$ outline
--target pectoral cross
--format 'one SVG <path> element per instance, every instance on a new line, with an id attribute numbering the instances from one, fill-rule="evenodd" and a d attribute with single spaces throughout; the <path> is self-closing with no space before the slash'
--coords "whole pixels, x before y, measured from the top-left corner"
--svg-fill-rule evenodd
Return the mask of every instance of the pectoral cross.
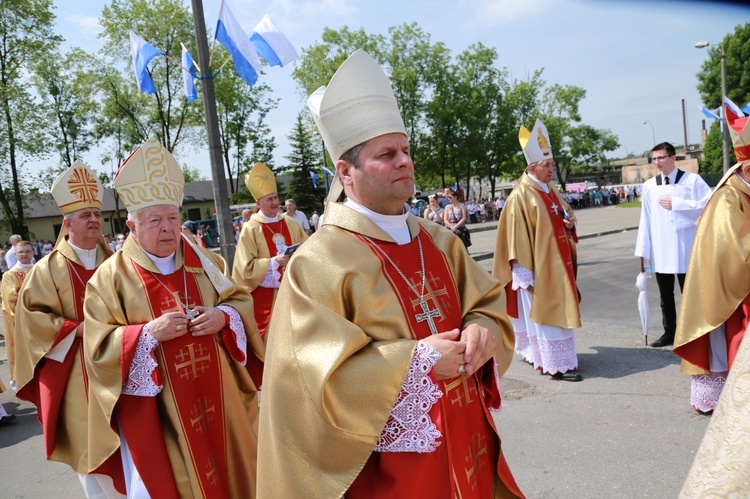
<path id="1" fill-rule="evenodd" d="M 439 334 L 433 318 L 441 316 L 439 309 L 429 309 L 429 306 L 425 300 L 420 299 L 419 304 L 423 311 L 423 313 L 414 315 L 418 323 L 427 320 L 429 328 L 432 335 Z"/>
<path id="2" fill-rule="evenodd" d="M 554 203 L 551 206 L 551 208 L 555 213 L 556 216 L 559 215 L 558 210 L 559 206 Z"/>

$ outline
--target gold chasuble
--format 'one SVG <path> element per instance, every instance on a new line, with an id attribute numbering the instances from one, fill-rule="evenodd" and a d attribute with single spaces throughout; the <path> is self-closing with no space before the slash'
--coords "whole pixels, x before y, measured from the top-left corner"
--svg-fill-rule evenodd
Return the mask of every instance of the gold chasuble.
<path id="1" fill-rule="evenodd" d="M 415 497 L 522 497 L 503 456 L 491 411 L 501 406 L 496 377 L 508 370 L 515 336 L 504 312 L 503 288 L 471 259 L 460 240 L 442 227 L 410 215 L 407 220 L 412 242 L 400 246 L 367 218 L 346 206 L 329 202 L 322 228 L 294 254 L 280 288 L 269 333 L 259 443 L 258 497 L 268 498 L 287 497 Z M 494 364 L 490 361 L 471 377 L 464 374 L 436 383 L 442 393 L 428 413 L 438 432 L 434 447 L 426 452 L 375 452 L 376 446 L 389 445 L 394 434 L 383 434 L 410 368 L 418 340 L 429 336 L 433 326 L 439 333 L 465 327 L 472 322 L 487 328 L 498 337 Z M 420 252 L 425 264 L 423 305 L 404 279 L 420 290 L 423 283 Z"/>
<path id="2" fill-rule="evenodd" d="M 259 214 L 255 213 L 242 229 L 237 245 L 232 273 L 232 277 L 236 283 L 247 288 L 252 293 L 253 299 L 255 318 L 261 336 L 265 336 L 278 288 L 272 288 L 260 286 L 270 264 L 270 259 L 279 253 L 278 248 L 282 245 L 289 246 L 300 243 L 306 240 L 308 236 L 292 218 L 281 214 L 277 222 L 266 222 Z M 284 267 L 279 267 L 278 272 L 282 277 L 284 272 Z"/>
<path id="3" fill-rule="evenodd" d="M 18 294 L 27 274 L 33 267 L 23 267 L 17 265 L 2 274 L 2 312 L 9 371 L 11 380 L 15 380 L 14 369 L 15 371 L 15 311 L 17 304 Z"/>
<path id="4" fill-rule="evenodd" d="M 91 466 L 88 451 L 88 381 L 83 358 L 84 354 L 81 337 L 74 337 L 69 348 L 65 342 L 70 340 L 70 335 L 83 320 L 83 307 L 85 286 L 95 270 L 86 270 L 66 239 L 61 239 L 50 254 L 36 263 L 27 276 L 21 289 L 16 309 L 15 350 L 15 372 L 19 398 L 30 401 L 37 406 L 39 420 L 43 427 L 45 448 L 47 459 L 66 463 L 78 473 L 100 472 L 112 476 L 109 470 L 97 470 L 104 462 Z M 97 252 L 97 266 L 111 255 L 111 251 L 101 240 Z M 62 341 L 63 352 L 53 358 L 44 357 Z"/>
<path id="5" fill-rule="evenodd" d="M 221 271 L 225 272 L 223 259 L 214 253 L 183 240 L 175 256 L 175 272 L 164 276 L 133 239 L 129 238 L 121 251 L 102 266 L 89 284 L 86 303 L 86 348 L 91 392 L 90 425 L 92 466 L 120 453 L 120 432 L 124 435 L 134 463 L 151 497 L 253 497 L 255 489 L 258 398 L 255 384 L 241 361 L 260 363 L 265 349 L 254 325 L 251 296 L 235 284 L 218 294 L 199 258 L 199 252 Z M 157 395 L 123 394 L 123 384 L 128 378 L 144 326 L 153 319 L 172 311 L 185 311 L 183 305 L 212 307 L 226 305 L 235 309 L 242 318 L 247 339 L 247 354 L 237 343 L 229 324 L 218 334 L 193 337 L 189 332 L 177 338 L 157 344 L 152 353 L 156 366 L 151 375 L 154 385 L 163 387 Z"/>
<path id="6" fill-rule="evenodd" d="M 512 278 L 510 261 L 516 260 L 518 264 L 534 272 L 533 300 L 530 315 L 531 320 L 538 324 L 566 328 L 577 328 L 581 326 L 579 307 L 579 297 L 575 279 L 577 260 L 574 238 L 563 226 L 563 209 L 570 211 L 569 205 L 561 198 L 554 185 L 550 184 L 550 193 L 546 195 L 537 182 L 524 173 L 519 182 L 508 197 L 498 225 L 498 236 L 496 240 L 493 273 L 509 291 Z M 512 311 L 515 293 L 509 293 L 509 314 L 515 316 Z"/>
<path id="7" fill-rule="evenodd" d="M 683 358 L 681 370 L 687 373 L 697 374 L 709 371 L 710 346 L 709 333 L 726 322 L 727 358 L 730 369 L 748 323 L 750 313 L 750 187 L 733 173 L 713 194 L 699 220 L 692 256 L 689 263 L 676 331 L 674 352 Z"/>

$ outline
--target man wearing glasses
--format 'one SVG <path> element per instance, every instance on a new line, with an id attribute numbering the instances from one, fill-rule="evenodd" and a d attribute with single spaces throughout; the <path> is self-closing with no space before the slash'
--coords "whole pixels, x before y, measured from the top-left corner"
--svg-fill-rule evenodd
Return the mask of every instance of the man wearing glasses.
<path id="1" fill-rule="evenodd" d="M 651 267 L 655 273 L 660 295 L 664 333 L 659 339 L 651 343 L 652 348 L 673 345 L 676 326 L 676 310 L 674 296 L 674 281 L 677 274 L 681 292 L 684 285 L 686 271 L 696 231 L 695 224 L 712 191 L 699 175 L 679 170 L 675 165 L 675 147 L 666 141 L 655 146 L 652 150 L 652 159 L 660 173 L 644 183 L 642 191 L 642 207 L 635 251 L 635 256 L 650 260 Z"/>

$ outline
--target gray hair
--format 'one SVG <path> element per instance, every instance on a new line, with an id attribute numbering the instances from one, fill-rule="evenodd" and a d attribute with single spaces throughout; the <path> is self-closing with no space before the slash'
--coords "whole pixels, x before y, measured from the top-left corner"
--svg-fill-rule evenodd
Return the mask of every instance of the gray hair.
<path id="1" fill-rule="evenodd" d="M 356 169 L 360 167 L 359 154 L 361 150 L 367 141 L 365 141 L 353 147 L 344 153 L 339 159 L 346 161 L 352 165 Z"/>

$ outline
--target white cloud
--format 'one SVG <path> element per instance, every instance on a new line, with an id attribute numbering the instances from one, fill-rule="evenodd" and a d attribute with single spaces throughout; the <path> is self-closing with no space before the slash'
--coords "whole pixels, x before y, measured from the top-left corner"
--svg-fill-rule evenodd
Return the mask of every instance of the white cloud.
<path id="1" fill-rule="evenodd" d="M 472 23 L 478 25 L 491 25 L 501 23 L 507 23 L 520 20 L 528 20 L 536 13 L 545 11 L 559 0 L 462 0 L 459 4 L 464 9 L 468 11 L 475 11 L 475 16 L 473 16 Z"/>
<path id="2" fill-rule="evenodd" d="M 84 35 L 97 35 L 101 32 L 102 28 L 99 24 L 99 17 L 76 15 L 70 15 L 65 17 L 65 21 L 80 28 L 80 33 Z"/>

